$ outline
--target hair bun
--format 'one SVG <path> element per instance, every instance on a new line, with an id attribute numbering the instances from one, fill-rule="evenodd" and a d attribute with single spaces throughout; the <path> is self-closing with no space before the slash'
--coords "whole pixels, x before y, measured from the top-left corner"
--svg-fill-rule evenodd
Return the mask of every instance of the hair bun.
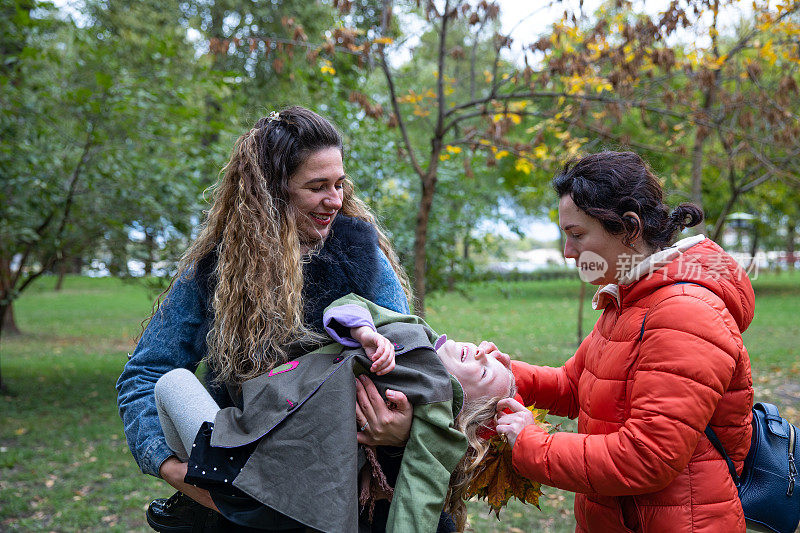
<path id="1" fill-rule="evenodd" d="M 697 205 L 690 203 L 683 203 L 678 206 L 671 212 L 670 217 L 669 225 L 678 231 L 682 230 L 687 227 L 693 227 L 701 223 L 704 218 L 704 213 Z"/>

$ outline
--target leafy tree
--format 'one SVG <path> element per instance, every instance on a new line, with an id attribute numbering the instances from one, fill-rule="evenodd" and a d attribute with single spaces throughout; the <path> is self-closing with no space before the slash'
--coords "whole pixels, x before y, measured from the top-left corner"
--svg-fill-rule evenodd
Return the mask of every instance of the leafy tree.
<path id="1" fill-rule="evenodd" d="M 160 21 L 156 13 L 147 11 L 148 4 L 134 4 L 129 11 L 108 9 L 102 4 L 87 3 L 86 26 L 79 26 L 36 4 L 27 12 L 39 18 L 30 18 L 15 77 L 4 78 L 2 130 L 15 132 L 14 137 L 2 136 L 3 171 L 2 212 L 0 219 L 0 314 L 8 318 L 14 301 L 36 279 L 66 256 L 79 257 L 113 235 L 126 247 L 128 229 L 135 223 L 187 231 L 189 219 L 194 214 L 200 189 L 189 178 L 203 162 L 202 154 L 192 147 L 200 146 L 196 119 L 202 119 L 202 109 L 193 104 L 196 92 L 207 93 L 210 86 L 193 59 L 193 51 L 182 31 L 163 20 L 156 36 L 148 35 L 152 29 L 141 21 Z"/>

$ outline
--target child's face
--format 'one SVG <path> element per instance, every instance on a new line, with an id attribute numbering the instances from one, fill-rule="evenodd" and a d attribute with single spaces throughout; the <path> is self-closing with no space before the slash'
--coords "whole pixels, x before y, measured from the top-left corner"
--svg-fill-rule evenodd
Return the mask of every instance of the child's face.
<path id="1" fill-rule="evenodd" d="M 499 352 L 493 352 L 488 355 L 474 344 L 470 343 L 458 342 L 449 339 L 437 349 L 437 354 L 449 373 L 457 379 L 461 385 L 467 398 L 472 399 L 484 397 L 504 397 L 508 396 L 512 383 L 512 377 L 510 371 L 510 360 L 508 356 Z"/>

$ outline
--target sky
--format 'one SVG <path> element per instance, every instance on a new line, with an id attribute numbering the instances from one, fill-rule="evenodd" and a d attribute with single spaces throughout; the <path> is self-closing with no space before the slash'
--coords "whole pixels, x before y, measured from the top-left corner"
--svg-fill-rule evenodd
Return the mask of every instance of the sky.
<path id="1" fill-rule="evenodd" d="M 509 32 L 514 41 L 513 48 L 518 52 L 526 44 L 534 42 L 547 31 L 550 25 L 561 18 L 565 10 L 577 12 L 581 4 L 580 0 L 566 0 L 558 2 L 551 0 L 496 0 L 501 7 L 500 17 L 502 31 Z M 743 15 L 752 13 L 751 3 L 746 0 L 740 0 L 732 5 L 725 5 L 720 10 L 718 21 L 721 33 L 733 28 Z M 653 15 L 666 10 L 672 0 L 633 0 L 634 9 Z M 693 34 L 686 32 L 679 32 L 675 37 L 681 41 L 692 42 L 698 46 L 709 46 L 707 35 L 699 39 Z M 603 0 L 583 0 L 582 7 L 584 13 L 591 14 L 602 4 Z M 708 16 L 700 22 L 708 23 Z"/>

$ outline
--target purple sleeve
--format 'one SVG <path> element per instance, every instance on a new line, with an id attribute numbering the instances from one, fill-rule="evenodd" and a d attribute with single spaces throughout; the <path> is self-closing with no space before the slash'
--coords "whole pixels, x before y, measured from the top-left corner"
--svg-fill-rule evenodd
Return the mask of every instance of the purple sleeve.
<path id="1" fill-rule="evenodd" d="M 361 345 L 350 336 L 350 329 L 363 326 L 368 326 L 375 332 L 374 323 L 370 312 L 366 309 L 358 305 L 352 304 L 347 304 L 328 309 L 323 316 L 323 324 L 327 333 L 337 342 L 344 346 L 353 347 L 357 347 Z"/>

